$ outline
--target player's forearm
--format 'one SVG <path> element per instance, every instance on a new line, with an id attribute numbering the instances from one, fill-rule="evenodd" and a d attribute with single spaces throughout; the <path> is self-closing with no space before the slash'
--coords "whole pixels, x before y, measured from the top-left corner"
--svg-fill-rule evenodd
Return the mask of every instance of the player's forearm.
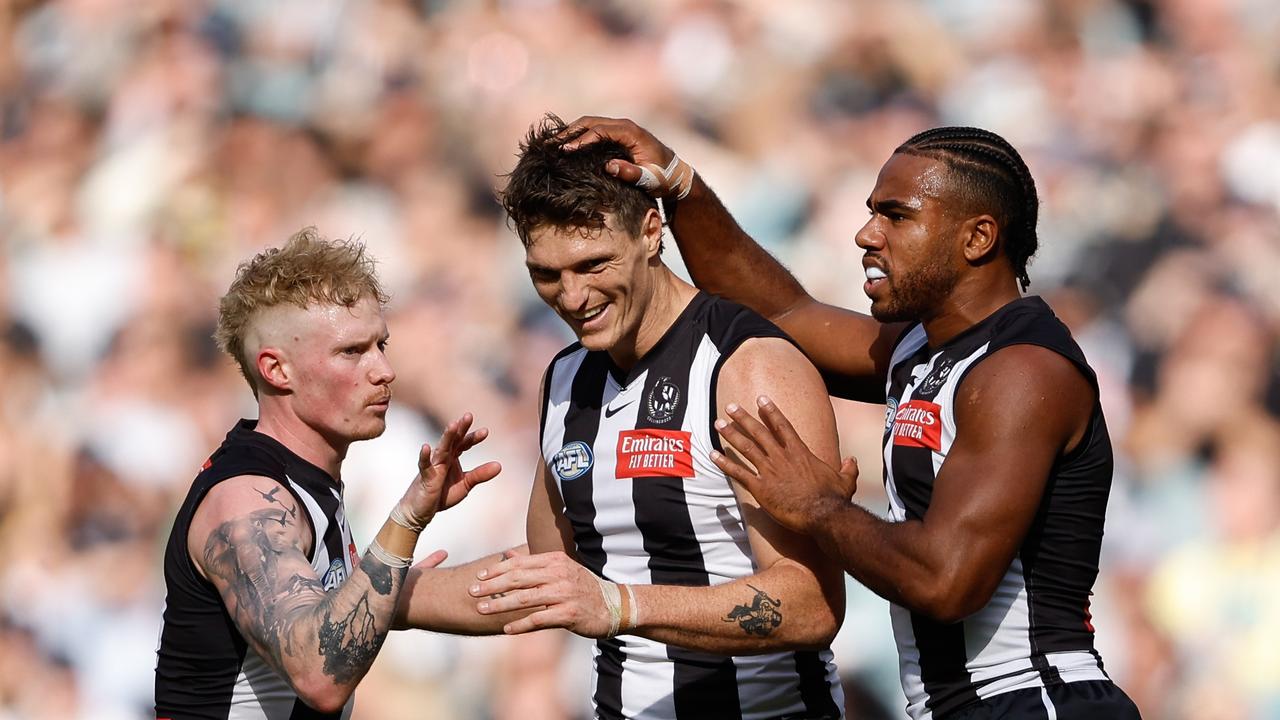
<path id="1" fill-rule="evenodd" d="M 695 283 L 701 288 L 743 304 L 774 320 L 783 315 L 807 299 L 808 295 L 791 273 L 743 230 L 700 176 L 696 176 L 690 194 L 675 205 L 671 220 L 671 228 L 685 263 Z"/>
<path id="2" fill-rule="evenodd" d="M 807 530 L 823 551 L 853 577 L 878 595 L 894 603 L 937 620 L 947 622 L 960 619 L 976 608 L 966 599 L 974 590 L 957 570 L 962 565 L 957 556 L 964 549 L 932 536 L 922 521 L 888 522 L 852 502 L 833 503 L 820 512 L 821 519 Z"/>
<path id="3" fill-rule="evenodd" d="M 393 629 L 418 629 L 464 635 L 484 635 L 501 634 L 504 625 L 529 613 L 525 611 L 482 616 L 476 609 L 476 599 L 469 594 L 468 589 L 476 583 L 479 571 L 513 555 L 527 553 L 524 546 L 489 555 L 462 565 L 444 568 L 415 567 L 410 570 L 394 616 Z"/>
<path id="4" fill-rule="evenodd" d="M 826 594 L 810 571 L 799 564 L 784 561 L 755 575 L 712 587 L 692 587 L 661 585 L 633 585 L 638 607 L 639 625 L 629 632 L 662 642 L 711 653 L 737 655 L 827 647 L 837 630 L 843 613 L 843 593 L 831 587 Z"/>
<path id="5" fill-rule="evenodd" d="M 275 613 L 280 619 L 279 643 L 275 647 L 278 660 L 290 683 L 307 704 L 318 710 L 330 712 L 342 707 L 373 663 L 390 629 L 398 598 L 405 583 L 407 568 L 390 566 L 367 551 L 349 577 L 334 591 L 310 597 L 284 597 L 277 601 Z M 416 535 L 388 521 L 376 538 L 392 554 L 411 556 Z"/>

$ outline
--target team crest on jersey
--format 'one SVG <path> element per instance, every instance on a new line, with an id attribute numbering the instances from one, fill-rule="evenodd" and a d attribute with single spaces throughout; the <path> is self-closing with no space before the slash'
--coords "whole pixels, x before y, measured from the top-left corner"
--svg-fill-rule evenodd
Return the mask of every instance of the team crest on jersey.
<path id="1" fill-rule="evenodd" d="M 670 377 L 660 377 L 649 393 L 646 405 L 649 421 L 656 424 L 662 424 L 672 419 L 678 409 L 681 397 L 680 387 L 674 383 Z"/>
<path id="2" fill-rule="evenodd" d="M 572 481 L 581 477 L 591 469 L 593 462 L 593 456 L 590 446 L 582 441 L 573 441 L 563 446 L 553 457 L 550 464 L 553 471 L 562 482 Z"/>
<path id="3" fill-rule="evenodd" d="M 323 588 L 327 592 L 339 586 L 346 578 L 346 570 L 344 562 L 342 558 L 336 558 L 331 563 L 328 570 L 325 573 L 322 579 Z"/>
<path id="4" fill-rule="evenodd" d="M 946 382 L 954 365 L 954 359 L 949 357 L 942 357 L 937 362 L 934 369 L 924 380 L 920 387 L 920 393 L 934 393 Z"/>

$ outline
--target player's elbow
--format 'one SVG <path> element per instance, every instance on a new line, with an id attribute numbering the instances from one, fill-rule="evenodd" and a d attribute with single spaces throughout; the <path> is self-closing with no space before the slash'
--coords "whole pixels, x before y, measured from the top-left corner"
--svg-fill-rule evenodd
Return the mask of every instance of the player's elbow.
<path id="1" fill-rule="evenodd" d="M 918 600 L 910 609 L 938 623 L 949 624 L 959 622 L 982 609 L 989 601 L 993 593 L 993 589 L 984 588 L 982 584 L 968 579 L 953 575 L 938 578 L 922 587 Z"/>
<path id="2" fill-rule="evenodd" d="M 295 679 L 294 689 L 300 700 L 313 710 L 325 715 L 340 713 L 347 703 L 354 688 L 336 685 L 328 678 L 320 675 Z"/>

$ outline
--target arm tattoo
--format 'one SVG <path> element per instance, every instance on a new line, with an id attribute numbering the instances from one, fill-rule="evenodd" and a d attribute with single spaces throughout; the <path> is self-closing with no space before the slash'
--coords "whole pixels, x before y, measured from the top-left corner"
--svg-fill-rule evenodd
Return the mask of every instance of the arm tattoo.
<path id="1" fill-rule="evenodd" d="M 326 608 L 319 629 L 319 653 L 325 657 L 324 672 L 340 683 L 346 683 L 366 670 L 378 653 L 386 634 L 377 630 L 375 617 L 369 607 L 368 592 L 365 592 L 347 614 L 335 621 L 332 617 L 331 608 Z"/>
<path id="2" fill-rule="evenodd" d="M 227 610 L 258 639 L 276 668 L 283 671 L 285 658 L 317 650 L 324 659 L 322 671 L 342 685 L 364 674 L 380 649 L 390 625 L 390 609 L 394 607 L 394 591 L 403 585 L 408 568 L 389 568 L 366 553 L 359 566 L 368 582 L 366 586 L 356 574 L 347 580 L 359 583 L 326 593 L 319 579 L 291 572 L 283 561 L 287 553 L 302 553 L 295 536 L 285 530 L 295 524 L 297 510 L 275 499 L 276 488 L 269 493 L 259 492 L 265 499 L 281 507 L 264 508 L 218 525 L 205 545 L 204 558 L 207 571 L 227 584 Z M 371 602 L 375 598 L 389 598 L 391 606 L 376 614 Z M 316 640 L 315 650 L 308 650 L 308 636 Z M 376 601 L 380 611 L 388 600 Z"/>
<path id="3" fill-rule="evenodd" d="M 737 605 L 722 619 L 726 622 L 738 622 L 745 634 L 765 637 L 771 634 L 773 630 L 780 626 L 783 620 L 783 616 L 780 610 L 783 601 L 772 598 L 765 592 L 753 586 L 747 585 L 756 593 L 750 605 Z"/>

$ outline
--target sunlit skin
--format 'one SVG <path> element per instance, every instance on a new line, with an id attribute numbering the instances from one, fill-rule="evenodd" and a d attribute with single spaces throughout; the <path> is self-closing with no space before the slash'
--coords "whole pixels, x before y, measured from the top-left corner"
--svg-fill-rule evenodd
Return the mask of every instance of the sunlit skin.
<path id="1" fill-rule="evenodd" d="M 314 304 L 304 309 L 289 304 L 264 310 L 253 322 L 245 338 L 246 351 L 255 362 L 261 421 L 257 430 L 281 441 L 309 461 L 338 478 L 340 465 L 351 442 L 377 437 L 385 430 L 385 417 L 390 402 L 395 374 L 384 352 L 389 336 L 382 309 L 375 299 L 367 296 L 352 306 Z"/>
<path id="2" fill-rule="evenodd" d="M 647 211 L 639 238 L 622 231 L 611 213 L 606 213 L 606 226 L 596 231 L 573 227 L 542 226 L 532 229 L 525 260 L 532 282 L 541 299 L 566 322 L 587 350 L 608 352 L 617 367 L 628 369 L 660 339 L 677 313 L 697 291 L 693 287 L 675 277 L 660 259 L 661 221 L 655 209 Z"/>
<path id="3" fill-rule="evenodd" d="M 884 278 L 868 278 L 863 289 L 872 301 L 871 314 L 881 322 L 923 321 L 931 344 L 937 346 L 1019 296 L 1011 269 L 999 246 L 998 224 L 990 214 L 965 212 L 948 193 L 949 180 L 945 164 L 934 159 L 901 153 L 891 156 L 882 168 L 867 204 L 872 215 L 854 238 L 864 252 L 863 267 L 872 274 L 876 268 L 884 273 Z"/>

